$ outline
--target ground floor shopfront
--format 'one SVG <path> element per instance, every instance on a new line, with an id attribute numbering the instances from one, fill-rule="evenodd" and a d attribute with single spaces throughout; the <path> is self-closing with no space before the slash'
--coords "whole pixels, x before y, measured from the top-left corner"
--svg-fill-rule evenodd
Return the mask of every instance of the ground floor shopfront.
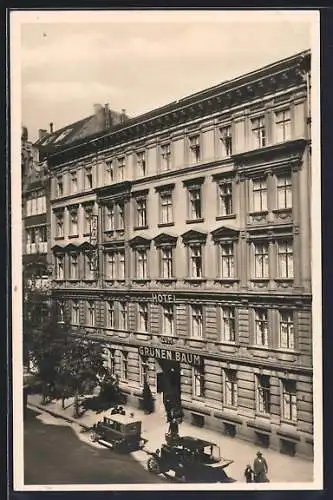
<path id="1" fill-rule="evenodd" d="M 286 372 L 283 368 L 247 363 L 243 360 L 226 360 L 221 355 L 213 356 L 203 349 L 197 352 L 168 346 L 161 346 L 104 342 L 107 363 L 113 372 L 119 376 L 121 389 L 126 395 L 129 403 L 138 407 L 142 404 L 143 381 L 147 379 L 154 398 L 154 411 L 165 417 L 165 403 L 167 399 L 172 401 L 174 405 L 181 405 L 185 420 L 195 425 L 216 430 L 227 435 L 252 441 L 261 447 L 269 447 L 287 454 L 313 457 L 312 379 L 311 374 L 295 370 Z"/>

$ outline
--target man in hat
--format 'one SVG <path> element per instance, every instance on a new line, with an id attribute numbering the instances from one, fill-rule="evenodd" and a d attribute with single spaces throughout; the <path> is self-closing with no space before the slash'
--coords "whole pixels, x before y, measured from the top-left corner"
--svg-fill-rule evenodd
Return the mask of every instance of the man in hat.
<path id="1" fill-rule="evenodd" d="M 266 461 L 261 452 L 259 451 L 258 451 L 255 458 L 253 466 L 254 478 L 254 482 L 268 482 L 267 474 L 268 470 L 268 466 Z"/>

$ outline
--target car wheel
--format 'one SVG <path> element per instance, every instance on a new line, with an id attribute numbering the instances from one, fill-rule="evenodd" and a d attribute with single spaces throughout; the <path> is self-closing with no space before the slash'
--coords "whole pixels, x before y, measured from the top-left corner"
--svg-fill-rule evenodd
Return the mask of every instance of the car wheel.
<path id="1" fill-rule="evenodd" d="M 148 467 L 148 471 L 157 475 L 161 473 L 161 471 L 160 466 L 158 462 L 155 458 L 151 457 L 148 461 L 147 466 Z"/>
<path id="2" fill-rule="evenodd" d="M 91 431 L 89 435 L 89 438 L 91 442 L 96 442 L 98 439 L 98 437 L 96 433 L 97 432 Z"/>

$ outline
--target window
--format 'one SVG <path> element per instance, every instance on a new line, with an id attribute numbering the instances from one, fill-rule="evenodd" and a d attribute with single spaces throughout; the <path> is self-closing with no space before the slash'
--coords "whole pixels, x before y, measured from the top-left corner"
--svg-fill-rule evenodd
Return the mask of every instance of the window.
<path id="1" fill-rule="evenodd" d="M 277 195 L 278 209 L 287 209 L 292 207 L 292 182 L 290 173 L 285 175 L 281 175 L 277 177 Z"/>
<path id="2" fill-rule="evenodd" d="M 189 194 L 189 216 L 190 220 L 192 220 L 201 219 L 202 215 L 201 204 L 201 187 L 192 187 L 194 188 L 189 188 L 188 192 Z"/>
<path id="3" fill-rule="evenodd" d="M 221 254 L 221 277 L 224 278 L 234 278 L 235 274 L 234 253 L 234 247 L 233 243 L 222 243 L 220 244 Z"/>
<path id="4" fill-rule="evenodd" d="M 148 308 L 147 304 L 142 303 L 138 303 L 138 330 L 142 332 L 147 332 L 148 330 Z"/>
<path id="5" fill-rule="evenodd" d="M 56 218 L 56 237 L 61 238 L 65 237 L 64 236 L 64 216 L 63 212 L 60 212 L 55 214 Z"/>
<path id="6" fill-rule="evenodd" d="M 142 198 L 138 198 L 136 201 L 137 215 L 137 227 L 146 227 L 147 225 L 147 209 L 146 205 L 147 203 L 146 199 Z"/>
<path id="7" fill-rule="evenodd" d="M 64 278 L 64 256 L 62 255 L 57 255 L 55 259 L 56 261 L 56 279 L 61 280 L 65 279 Z"/>
<path id="8" fill-rule="evenodd" d="M 189 138 L 190 148 L 190 162 L 193 163 L 198 163 L 200 160 L 200 135 L 196 135 Z"/>
<path id="9" fill-rule="evenodd" d="M 78 183 L 77 172 L 75 171 L 73 172 L 71 172 L 71 193 L 76 193 L 78 190 Z"/>
<path id="10" fill-rule="evenodd" d="M 256 310 L 255 313 L 255 341 L 256 345 L 263 346 L 268 346 L 268 328 L 267 311 L 265 310 Z"/>
<path id="11" fill-rule="evenodd" d="M 58 302 L 57 307 L 58 319 L 58 323 L 64 323 L 65 311 L 64 303 L 62 302 Z"/>
<path id="12" fill-rule="evenodd" d="M 95 277 L 95 272 L 94 274 L 95 268 L 95 258 L 94 253 L 90 251 L 91 252 L 87 252 L 84 254 L 85 268 L 85 279 L 90 280 L 94 279 Z"/>
<path id="13" fill-rule="evenodd" d="M 203 397 L 204 395 L 204 373 L 203 368 L 199 367 L 193 367 L 192 370 L 192 386 L 193 396 L 198 397 Z"/>
<path id="14" fill-rule="evenodd" d="M 76 254 L 71 254 L 70 257 L 70 279 L 78 280 L 78 255 Z"/>
<path id="15" fill-rule="evenodd" d="M 279 278 L 293 278 L 293 246 L 292 242 L 287 240 L 288 241 L 278 241 L 278 262 Z"/>
<path id="16" fill-rule="evenodd" d="M 146 358 L 140 357 L 140 362 L 139 366 L 140 372 L 140 383 L 142 387 L 147 380 L 148 380 L 149 365 Z"/>
<path id="17" fill-rule="evenodd" d="M 282 383 L 282 415 L 283 419 L 294 422 L 297 422 L 297 400 L 296 385 L 296 381 L 288 380 L 283 380 Z"/>
<path id="18" fill-rule="evenodd" d="M 269 274 L 269 269 L 268 262 L 269 264 L 268 251 L 268 243 L 254 243 L 254 278 L 264 279 L 268 278 Z"/>
<path id="19" fill-rule="evenodd" d="M 127 304 L 123 302 L 120 302 L 119 305 L 119 325 L 118 325 L 120 330 L 127 330 L 128 326 L 127 325 Z"/>
<path id="20" fill-rule="evenodd" d="M 120 280 L 125 280 L 125 251 L 126 250 L 122 249 L 118 251 L 118 274 L 117 278 Z"/>
<path id="21" fill-rule="evenodd" d="M 88 189 L 92 189 L 93 185 L 93 181 L 92 168 L 86 168 L 85 171 L 85 188 Z"/>
<path id="22" fill-rule="evenodd" d="M 280 347 L 287 349 L 294 349 L 295 345 L 294 332 L 294 320 L 292 311 L 280 311 Z"/>
<path id="23" fill-rule="evenodd" d="M 87 307 L 87 321 L 89 326 L 94 326 L 95 324 L 95 304 L 92 302 L 88 302 Z"/>
<path id="24" fill-rule="evenodd" d="M 78 234 L 78 214 L 77 210 L 72 210 L 70 213 L 70 235 L 74 236 Z"/>
<path id="25" fill-rule="evenodd" d="M 232 133 L 231 126 L 225 126 L 227 127 L 222 127 L 220 130 L 220 137 L 222 149 L 222 157 L 228 157 L 232 155 Z"/>
<path id="26" fill-rule="evenodd" d="M 160 195 L 160 224 L 168 224 L 173 222 L 173 218 L 172 197 L 172 193 L 170 192 L 161 192 Z"/>
<path id="27" fill-rule="evenodd" d="M 230 182 L 225 182 L 218 185 L 219 193 L 219 202 L 220 200 L 219 207 L 219 215 L 221 216 L 225 216 L 233 214 L 232 195 L 232 183 Z"/>
<path id="28" fill-rule="evenodd" d="M 116 278 L 116 253 L 112 251 L 106 253 L 106 278 L 108 279 L 112 279 L 112 280 Z"/>
<path id="29" fill-rule="evenodd" d="M 72 301 L 72 317 L 71 317 L 73 325 L 78 325 L 80 322 L 79 312 L 80 312 L 79 302 L 75 300 L 76 301 Z"/>
<path id="30" fill-rule="evenodd" d="M 37 196 L 36 200 L 37 202 L 37 214 L 41 214 L 45 212 L 46 212 L 46 198 L 42 193 L 38 193 Z"/>
<path id="31" fill-rule="evenodd" d="M 106 348 L 104 352 L 105 352 L 106 359 L 105 362 L 106 367 L 111 376 L 115 374 L 115 350 L 113 349 Z"/>
<path id="32" fill-rule="evenodd" d="M 269 376 L 265 375 L 257 375 L 257 406 L 256 411 L 261 414 L 266 414 L 266 415 L 270 413 L 270 381 Z"/>
<path id="33" fill-rule="evenodd" d="M 161 259 L 161 277 L 164 278 L 172 278 L 173 276 L 173 252 L 172 247 L 166 246 L 165 247 L 161 247 L 160 251 Z"/>
<path id="34" fill-rule="evenodd" d="M 221 308 L 221 316 L 222 340 L 224 341 L 231 342 L 235 342 L 235 311 L 234 307 L 229 307 L 225 306 Z"/>
<path id="35" fill-rule="evenodd" d="M 117 169 L 118 175 L 118 180 L 121 181 L 125 180 L 125 157 L 120 157 L 117 159 L 117 163 L 118 171 Z"/>
<path id="36" fill-rule="evenodd" d="M 146 279 L 148 275 L 147 264 L 147 249 L 143 248 L 141 249 L 136 249 L 136 274 L 137 278 L 142 279 Z"/>
<path id="37" fill-rule="evenodd" d="M 126 381 L 128 378 L 128 353 L 126 352 L 121 352 L 120 361 L 120 373 L 121 379 Z"/>
<path id="38" fill-rule="evenodd" d="M 202 306 L 200 305 L 192 305 L 191 307 L 190 305 L 191 311 L 191 333 L 192 337 L 197 338 L 202 338 L 203 336 L 203 315 Z"/>
<path id="39" fill-rule="evenodd" d="M 124 230 L 125 225 L 124 214 L 124 202 L 118 202 L 117 205 L 118 213 L 117 226 L 117 230 Z"/>
<path id="40" fill-rule="evenodd" d="M 84 208 L 84 234 L 90 234 L 91 230 L 91 225 L 90 227 L 92 212 L 92 206 L 87 206 L 85 207 Z"/>
<path id="41" fill-rule="evenodd" d="M 32 214 L 32 199 L 30 198 L 28 198 L 26 202 L 26 216 L 31 216 Z"/>
<path id="42" fill-rule="evenodd" d="M 189 246 L 190 264 L 190 276 L 193 278 L 201 278 L 203 273 L 202 258 L 202 246 L 199 244 L 190 244 Z"/>
<path id="43" fill-rule="evenodd" d="M 61 176 L 57 177 L 56 192 L 57 197 L 59 197 L 63 196 L 63 178 L 64 177 Z"/>
<path id="44" fill-rule="evenodd" d="M 174 334 L 174 308 L 172 304 L 164 304 L 160 307 L 162 307 L 162 330 L 161 334 L 164 335 L 169 336 L 173 336 Z"/>
<path id="45" fill-rule="evenodd" d="M 253 211 L 256 212 L 262 212 L 267 211 L 267 184 L 266 179 L 255 179 L 257 180 L 253 180 L 252 191 L 253 199 L 252 197 L 253 203 Z"/>
<path id="46" fill-rule="evenodd" d="M 137 155 L 137 168 L 138 176 L 141 177 L 146 175 L 146 167 L 145 152 L 138 152 Z"/>
<path id="47" fill-rule="evenodd" d="M 114 307 L 114 303 L 111 301 L 107 303 L 107 327 L 110 328 L 114 328 L 115 326 L 115 320 Z"/>
<path id="48" fill-rule="evenodd" d="M 290 140 L 291 134 L 291 126 L 290 111 L 291 110 L 287 109 L 285 110 L 279 111 L 275 113 L 275 126 L 276 142 L 282 142 Z"/>
<path id="49" fill-rule="evenodd" d="M 237 407 L 237 370 L 225 369 L 224 372 L 224 405 L 231 407 Z"/>
<path id="50" fill-rule="evenodd" d="M 115 207 L 113 204 L 111 205 L 106 206 L 105 213 L 105 227 L 107 231 L 113 231 L 115 228 Z"/>
<path id="51" fill-rule="evenodd" d="M 165 144 L 161 145 L 161 160 L 162 158 L 161 165 L 161 169 L 162 171 L 166 171 L 170 170 L 171 166 L 171 156 L 170 143 Z"/>
<path id="52" fill-rule="evenodd" d="M 113 182 L 114 180 L 114 168 L 113 161 L 111 160 L 109 160 L 105 162 L 105 184 L 109 184 Z"/>
<path id="53" fill-rule="evenodd" d="M 258 147 L 260 148 L 265 146 L 266 144 L 266 136 L 265 121 L 264 116 L 262 116 L 251 120 L 251 126 L 253 142 L 253 147 Z"/>

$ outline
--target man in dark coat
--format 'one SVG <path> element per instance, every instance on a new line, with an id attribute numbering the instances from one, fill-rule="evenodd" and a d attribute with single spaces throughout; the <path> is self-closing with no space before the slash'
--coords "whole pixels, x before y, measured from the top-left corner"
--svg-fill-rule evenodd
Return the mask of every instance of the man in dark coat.
<path id="1" fill-rule="evenodd" d="M 261 452 L 259 450 L 256 455 L 257 455 L 254 461 L 253 467 L 254 477 L 254 482 L 268 482 L 267 474 L 268 470 L 268 466 L 266 461 Z"/>

